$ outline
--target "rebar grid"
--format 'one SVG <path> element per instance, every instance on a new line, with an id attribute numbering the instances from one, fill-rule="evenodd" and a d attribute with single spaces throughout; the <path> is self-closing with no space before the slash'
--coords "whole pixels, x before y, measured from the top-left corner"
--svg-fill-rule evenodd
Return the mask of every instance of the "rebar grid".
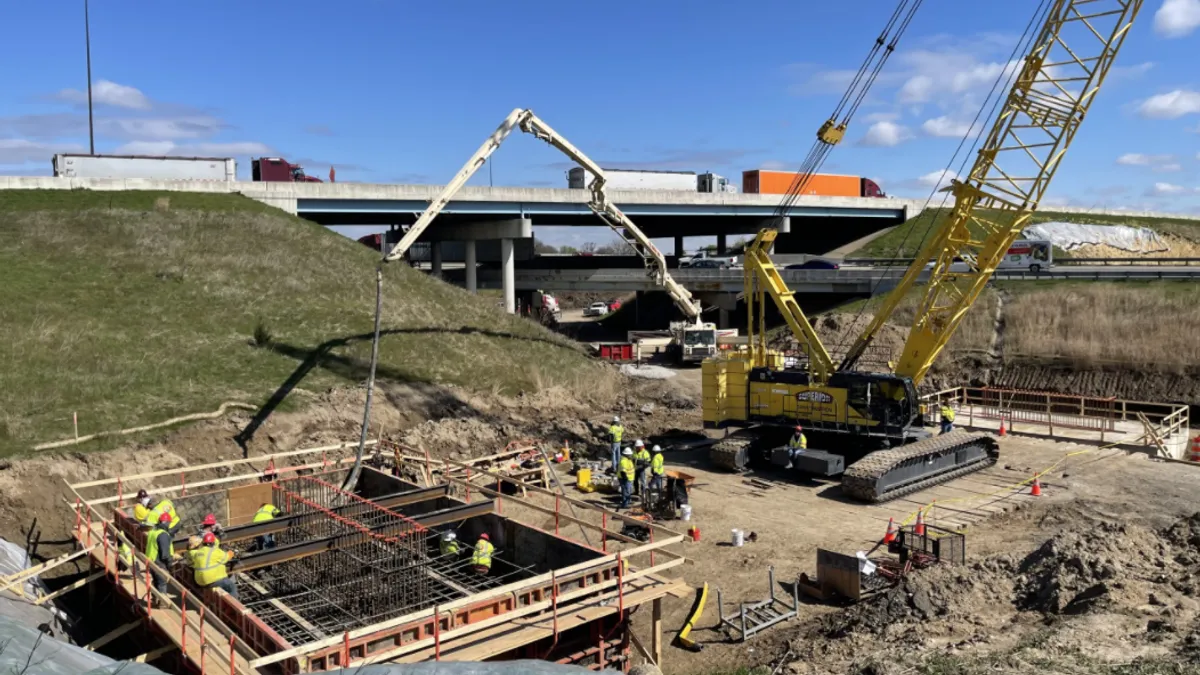
<path id="1" fill-rule="evenodd" d="M 294 646 L 440 604 L 444 604 L 533 575 L 533 571 L 504 561 L 495 550 L 490 574 L 478 574 L 471 563 L 470 547 L 458 555 L 441 555 L 437 534 L 404 515 L 348 492 L 317 476 L 302 476 L 273 482 L 273 502 L 288 513 L 291 525 L 275 536 L 279 547 L 319 539 L 349 536 L 337 548 L 249 572 L 247 576 L 268 592 L 258 592 L 244 583 L 246 607 Z"/>

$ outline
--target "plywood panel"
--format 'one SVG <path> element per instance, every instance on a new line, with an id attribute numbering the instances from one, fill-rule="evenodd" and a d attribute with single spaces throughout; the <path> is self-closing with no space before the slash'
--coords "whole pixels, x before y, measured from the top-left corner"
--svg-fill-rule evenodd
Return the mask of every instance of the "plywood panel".
<path id="1" fill-rule="evenodd" d="M 250 523 L 254 515 L 263 504 L 272 501 L 272 488 L 270 482 L 232 488 L 228 492 L 228 526 L 236 526 Z"/>

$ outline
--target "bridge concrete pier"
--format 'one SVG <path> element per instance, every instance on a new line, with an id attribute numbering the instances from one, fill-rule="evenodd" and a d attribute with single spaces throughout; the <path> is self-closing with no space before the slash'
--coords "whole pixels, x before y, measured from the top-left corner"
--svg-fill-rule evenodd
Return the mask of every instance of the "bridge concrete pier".
<path id="1" fill-rule="evenodd" d="M 442 256 L 442 249 L 440 241 L 431 242 L 431 248 L 430 252 L 431 258 L 431 273 L 434 278 L 442 278 L 443 261 Z"/>
<path id="2" fill-rule="evenodd" d="M 501 246 L 502 287 L 506 312 L 510 314 L 515 313 L 515 265 L 513 239 L 509 238 L 502 238 Z"/>
<path id="3" fill-rule="evenodd" d="M 464 244 L 465 287 L 468 292 L 473 294 L 477 293 L 477 273 L 476 244 L 476 240 L 466 240 Z"/>
<path id="4" fill-rule="evenodd" d="M 674 236 L 674 254 L 677 259 L 684 255 L 684 236 Z"/>

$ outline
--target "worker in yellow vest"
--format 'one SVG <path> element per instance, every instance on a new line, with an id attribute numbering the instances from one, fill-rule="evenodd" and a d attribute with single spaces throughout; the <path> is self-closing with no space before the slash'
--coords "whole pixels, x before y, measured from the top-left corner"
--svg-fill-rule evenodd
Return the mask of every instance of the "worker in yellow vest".
<path id="1" fill-rule="evenodd" d="M 940 409 L 941 417 L 941 433 L 943 434 L 948 433 L 953 430 L 953 425 L 955 418 L 955 411 L 947 404 L 942 404 Z"/>
<path id="2" fill-rule="evenodd" d="M 621 445 L 624 429 L 620 422 L 620 416 L 614 416 L 608 431 L 610 438 L 610 450 L 613 472 L 616 472 L 619 464 L 621 451 Z"/>
<path id="3" fill-rule="evenodd" d="M 457 556 L 460 552 L 460 546 L 457 540 L 456 533 L 452 531 L 447 531 L 441 536 L 439 549 L 442 556 Z"/>
<path id="4" fill-rule="evenodd" d="M 807 450 L 807 439 L 803 432 L 803 427 L 798 425 L 794 428 L 794 434 L 788 443 L 788 448 L 792 450 Z"/>
<path id="5" fill-rule="evenodd" d="M 160 522 L 161 515 L 166 514 L 170 516 L 170 525 L 171 529 L 177 529 L 180 524 L 180 518 L 177 514 L 171 500 L 164 497 L 158 499 L 150 509 L 147 517 L 150 519 L 150 524 Z"/>
<path id="6" fill-rule="evenodd" d="M 135 521 L 140 525 L 148 525 L 153 526 L 156 522 L 147 520 L 150 512 L 149 505 L 151 499 L 148 493 L 145 489 L 140 489 L 137 494 L 133 509 L 133 516 Z"/>
<path id="7" fill-rule="evenodd" d="M 634 490 L 635 494 L 640 494 L 644 492 L 646 481 L 646 473 L 651 461 L 651 456 L 644 443 L 641 439 L 635 440 L 634 453 L 635 471 Z"/>
<path id="8" fill-rule="evenodd" d="M 659 445 L 655 445 L 652 450 L 653 454 L 650 464 L 650 480 L 649 485 L 651 490 L 662 490 L 665 472 L 664 459 L 662 453 L 662 449 Z"/>
<path id="9" fill-rule="evenodd" d="M 620 508 L 629 508 L 630 503 L 635 472 L 634 453 L 630 448 L 625 448 L 622 453 L 622 457 L 618 466 L 618 478 L 620 486 L 621 498 Z"/>
<path id="10" fill-rule="evenodd" d="M 480 535 L 475 547 L 472 556 L 472 564 L 476 573 L 481 574 L 487 574 L 490 570 L 492 563 L 492 556 L 494 552 L 494 546 L 490 541 L 490 537 L 486 532 Z"/>
<path id="11" fill-rule="evenodd" d="M 174 532 L 170 526 L 171 517 L 169 513 L 164 512 L 159 516 L 159 520 L 149 531 L 146 537 L 146 549 L 145 554 L 149 561 L 156 564 L 164 571 L 170 570 L 175 558 L 175 553 L 173 548 Z M 161 594 L 165 595 L 168 590 L 168 581 L 165 575 L 153 569 L 151 571 L 153 577 L 155 589 Z M 155 605 L 162 605 L 156 596 Z"/>
<path id="12" fill-rule="evenodd" d="M 202 588 L 213 587 L 220 588 L 236 599 L 238 598 L 237 586 L 233 579 L 228 576 L 227 563 L 234 558 L 234 552 L 221 549 L 213 532 L 207 532 L 202 536 L 202 546 L 188 551 L 189 564 L 193 570 L 195 583 Z"/>
<path id="13" fill-rule="evenodd" d="M 263 503 L 253 517 L 252 523 L 260 523 L 270 521 L 282 514 L 282 511 L 271 503 Z M 276 544 L 273 532 L 255 537 L 255 550 L 263 550 L 275 548 Z"/>

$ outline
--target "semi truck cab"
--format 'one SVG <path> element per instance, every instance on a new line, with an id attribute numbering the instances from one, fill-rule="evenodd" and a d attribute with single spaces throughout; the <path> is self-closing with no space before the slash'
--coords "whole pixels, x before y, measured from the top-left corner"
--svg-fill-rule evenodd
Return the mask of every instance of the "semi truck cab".
<path id="1" fill-rule="evenodd" d="M 321 179 L 306 175 L 302 166 L 290 163 L 282 158 L 257 158 L 252 161 L 252 180 L 258 182 L 298 182 L 323 183 Z"/>

